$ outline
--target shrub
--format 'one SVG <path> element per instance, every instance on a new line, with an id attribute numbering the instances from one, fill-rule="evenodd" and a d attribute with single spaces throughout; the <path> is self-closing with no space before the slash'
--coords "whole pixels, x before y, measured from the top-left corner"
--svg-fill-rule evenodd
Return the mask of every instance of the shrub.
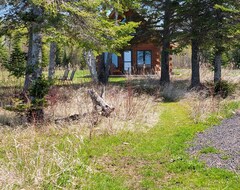
<path id="1" fill-rule="evenodd" d="M 215 95 L 219 95 L 223 98 L 226 98 L 227 96 L 232 94 L 235 90 L 236 89 L 236 85 L 228 82 L 229 81 L 225 81 L 223 80 L 221 81 L 216 83 L 214 87 L 214 91 Z"/>

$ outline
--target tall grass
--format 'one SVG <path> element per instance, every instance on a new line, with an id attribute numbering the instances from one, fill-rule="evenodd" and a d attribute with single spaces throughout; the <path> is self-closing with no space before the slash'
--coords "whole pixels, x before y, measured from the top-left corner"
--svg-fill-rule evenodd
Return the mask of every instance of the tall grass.
<path id="1" fill-rule="evenodd" d="M 16 115 L 7 111 L 0 109 L 0 165 L 0 189 L 7 189 L 142 189 L 152 189 L 157 188 L 174 189 L 193 189 L 210 188 L 237 187 L 237 179 L 234 174 L 221 171 L 207 170 L 202 164 L 188 159 L 184 152 L 185 142 L 197 132 L 202 130 L 208 126 L 200 122 L 206 120 L 212 112 L 218 113 L 226 104 L 234 99 L 239 101 L 239 89 L 230 97 L 224 99 L 214 96 L 204 89 L 199 92 L 187 90 L 190 74 L 188 70 L 180 71 L 180 75 L 172 75 L 172 84 L 163 88 L 158 87 L 158 78 L 138 80 L 132 79 L 127 80 L 124 87 L 121 81 L 115 81 L 115 85 L 109 85 L 106 90 L 105 101 L 116 109 L 109 118 L 92 115 L 93 105 L 87 94 L 88 88 L 97 88 L 89 84 L 75 86 L 71 85 L 53 87 L 47 97 L 49 105 L 45 110 L 47 121 L 43 127 L 27 125 L 16 119 Z M 72 122 L 62 121 L 56 124 L 55 119 L 67 118 L 77 113 L 81 119 Z M 239 82 L 237 73 L 226 72 L 226 77 L 230 77 L 232 82 Z M 211 71 L 207 70 L 202 73 L 203 82 L 212 79 Z M 93 119 L 97 119 L 97 123 L 93 125 Z M 10 121 L 12 128 L 6 126 Z M 91 132 L 92 139 L 88 138 Z M 4 91 L 4 96 L 9 92 Z M 180 103 L 170 103 L 175 101 Z"/>

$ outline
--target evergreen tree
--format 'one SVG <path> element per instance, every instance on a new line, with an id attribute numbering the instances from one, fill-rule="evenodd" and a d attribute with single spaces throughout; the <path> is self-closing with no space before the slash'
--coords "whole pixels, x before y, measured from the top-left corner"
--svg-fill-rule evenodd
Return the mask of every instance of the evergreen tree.
<path id="1" fill-rule="evenodd" d="M 238 13 L 228 10 L 224 10 L 223 6 L 227 6 L 232 8 L 236 10 L 240 8 L 240 2 L 235 0 L 223 1 L 225 0 L 214 0 L 214 6 L 212 9 L 211 30 L 209 34 L 213 45 L 214 53 L 214 58 L 213 62 L 214 68 L 214 83 L 216 84 L 220 82 L 221 82 L 221 68 L 223 61 L 223 55 L 226 54 L 230 47 L 228 46 L 232 46 L 236 41 L 238 35 L 239 36 L 238 32 L 239 28 L 239 20 L 240 16 Z"/>
<path id="2" fill-rule="evenodd" d="M 7 64 L 8 60 L 9 54 L 6 48 L 5 46 L 4 48 L 4 44 L 3 46 L 1 42 L 0 47 L 0 67 L 5 64 Z"/>
<path id="3" fill-rule="evenodd" d="M 190 44 L 191 44 L 192 53 L 191 66 L 191 72 L 192 70 L 191 79 L 191 83 L 190 88 L 194 88 L 201 85 L 200 80 L 200 53 L 201 49 L 205 44 L 208 40 L 206 37 L 209 32 L 211 28 L 209 19 L 211 19 L 211 8 L 213 3 L 211 1 L 193 0 L 183 1 L 179 4 L 180 8 L 178 8 L 178 16 L 177 20 L 180 26 L 177 38 L 180 46 L 184 46 Z"/>
<path id="4" fill-rule="evenodd" d="M 130 22 L 124 25 L 116 26 L 114 21 L 109 20 L 106 14 L 102 14 L 102 6 L 105 1 L 103 0 L 97 0 L 91 1 L 91 5 L 87 0 L 67 1 L 54 1 L 42 0 L 30 1 L 18 0 L 16 1 L 10 0 L 5 4 L 9 6 L 10 14 L 3 15 L 1 19 L 4 27 L 0 30 L 4 32 L 12 30 L 13 28 L 24 27 L 28 28 L 28 54 L 27 67 L 25 75 L 24 91 L 28 92 L 30 87 L 35 84 L 38 79 L 43 79 L 42 74 L 42 67 L 43 55 L 42 48 L 43 44 L 42 42 L 44 33 L 48 34 L 49 38 L 54 39 L 53 41 L 62 41 L 70 46 L 76 45 L 90 49 L 99 54 L 106 51 L 115 51 L 123 46 L 127 45 L 132 36 L 130 36 L 137 24 Z M 34 100 L 38 97 L 31 97 L 32 102 L 37 102 Z M 57 23 L 53 24 L 53 19 Z M 42 113 L 41 111 L 35 113 Z"/>
<path id="5" fill-rule="evenodd" d="M 141 15 L 145 16 L 146 24 L 144 30 L 149 37 L 156 40 L 154 41 L 162 45 L 161 54 L 161 73 L 160 84 L 170 83 L 169 67 L 169 63 L 171 51 L 170 45 L 176 41 L 176 35 L 179 29 L 179 19 L 178 14 L 181 7 L 182 1 L 180 0 L 170 0 L 160 1 L 142 0 L 142 6 L 140 10 Z"/>
<path id="6" fill-rule="evenodd" d="M 23 77 L 25 73 L 26 67 L 26 53 L 22 51 L 20 44 L 20 38 L 17 34 L 17 36 L 15 36 L 14 42 L 13 49 L 10 55 L 10 58 L 8 62 L 5 62 L 4 66 L 10 73 L 12 75 L 18 78 Z"/>

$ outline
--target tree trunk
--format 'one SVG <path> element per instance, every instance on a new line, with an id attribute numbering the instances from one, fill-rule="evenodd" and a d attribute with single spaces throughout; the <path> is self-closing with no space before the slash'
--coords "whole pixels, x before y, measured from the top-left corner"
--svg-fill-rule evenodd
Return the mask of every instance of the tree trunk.
<path id="1" fill-rule="evenodd" d="M 33 42 L 32 45 L 32 54 L 30 58 L 31 60 L 31 69 L 33 70 L 32 75 L 32 81 L 36 80 L 37 78 L 41 76 L 42 72 L 41 64 L 42 62 L 42 34 L 40 30 L 39 26 L 36 22 L 35 24 L 34 22 L 33 27 L 34 25 L 33 30 L 34 31 L 32 37 Z"/>
<path id="2" fill-rule="evenodd" d="M 192 61 L 191 59 L 192 65 L 192 70 L 191 83 L 190 88 L 198 87 L 201 83 L 200 82 L 200 73 L 199 56 L 199 45 L 197 41 L 198 40 L 192 39 L 191 44 L 192 42 Z"/>
<path id="3" fill-rule="evenodd" d="M 32 56 L 32 49 L 33 39 L 32 41 L 33 33 L 33 26 L 30 26 L 28 31 L 29 35 L 28 44 L 28 50 L 27 63 L 27 67 L 25 75 L 25 80 L 23 90 L 23 92 L 26 92 L 28 90 L 30 83 L 31 79 L 30 81 L 30 74 L 31 76 L 30 69 L 31 64 L 32 60 L 31 58 Z"/>
<path id="4" fill-rule="evenodd" d="M 28 90 L 32 82 L 38 78 L 42 73 L 41 65 L 42 61 L 42 38 L 41 25 L 40 23 L 32 22 L 29 31 L 29 44 L 28 53 L 27 68 L 25 80 L 24 84 L 24 88 L 23 88 L 25 92 Z M 38 7 L 34 6 L 33 8 L 33 12 L 36 17 L 38 17 L 42 16 L 42 9 Z"/>
<path id="5" fill-rule="evenodd" d="M 217 83 L 221 81 L 221 58 L 222 54 L 221 51 L 217 51 L 215 52 L 214 61 L 214 83 Z"/>
<path id="6" fill-rule="evenodd" d="M 107 62 L 105 65 L 105 57 L 104 59 L 105 54 L 103 53 L 102 52 L 101 58 L 100 65 L 99 63 L 98 75 L 98 79 L 101 84 L 106 85 L 108 82 L 109 75 L 110 63 L 110 59 L 109 57 L 113 54 L 109 53 L 108 52 Z"/>
<path id="7" fill-rule="evenodd" d="M 51 42 L 50 45 L 50 49 L 49 62 L 48 77 L 49 79 L 53 79 L 54 77 L 55 72 L 56 60 L 56 54 L 57 46 L 56 42 Z"/>
<path id="8" fill-rule="evenodd" d="M 105 72 L 106 82 L 108 82 L 109 78 L 110 71 L 110 67 L 112 63 L 112 53 L 108 53 L 107 56 L 107 58 L 105 68 Z"/>
<path id="9" fill-rule="evenodd" d="M 41 22 L 32 22 L 29 31 L 29 46 L 28 55 L 27 68 L 25 81 L 24 86 L 24 90 L 25 92 L 29 90 L 29 88 L 35 80 L 36 81 L 42 74 L 42 70 L 41 66 L 42 60 L 42 39 Z M 38 97 L 31 96 L 30 98 L 32 105 L 27 114 L 28 120 L 29 121 L 38 123 L 43 121 L 44 114 L 43 109 L 43 105 L 36 105 L 33 103 L 38 101 L 36 101 Z M 41 19 L 43 12 L 41 8 L 37 6 L 33 6 L 33 13 L 35 17 Z"/>
<path id="10" fill-rule="evenodd" d="M 222 32 L 220 32 L 222 28 L 223 19 L 223 15 L 222 10 L 218 9 L 217 8 L 216 13 L 217 25 L 219 30 L 216 34 L 215 39 L 215 47 L 216 49 L 214 57 L 214 82 L 215 84 L 221 81 L 221 72 L 222 52 L 224 51 L 223 42 L 223 37 Z"/>
<path id="11" fill-rule="evenodd" d="M 166 0 L 165 4 L 164 22 L 163 40 L 163 43 L 161 55 L 161 73 L 160 84 L 165 84 L 170 82 L 169 68 L 170 44 L 170 19 L 171 17 L 170 2 L 171 4 L 170 0 Z"/>
<path id="12" fill-rule="evenodd" d="M 96 60 L 94 56 L 92 51 L 90 50 L 84 53 L 85 55 L 85 59 L 89 69 L 91 76 L 92 79 L 94 83 L 97 83 L 98 81 L 98 77 L 96 67 Z"/>
<path id="13" fill-rule="evenodd" d="M 118 26 L 119 25 L 118 22 L 118 17 L 119 15 L 117 10 L 115 10 L 115 25 Z"/>

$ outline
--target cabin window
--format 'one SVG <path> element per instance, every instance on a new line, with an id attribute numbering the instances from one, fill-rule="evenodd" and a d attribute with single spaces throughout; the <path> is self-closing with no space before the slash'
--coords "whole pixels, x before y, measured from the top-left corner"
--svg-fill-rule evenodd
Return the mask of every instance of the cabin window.
<path id="1" fill-rule="evenodd" d="M 118 65 L 118 56 L 116 54 L 112 54 L 112 62 L 113 64 L 117 69 Z"/>
<path id="2" fill-rule="evenodd" d="M 127 72 L 131 73 L 132 61 L 132 51 L 131 50 L 127 50 L 123 52 L 123 57 L 124 67 L 124 71 Z"/>
<path id="3" fill-rule="evenodd" d="M 115 67 L 116 69 L 118 66 L 118 56 L 116 54 L 112 54 L 112 56 L 111 65 L 112 63 Z M 104 63 L 107 64 L 108 52 L 105 52 L 104 55 Z"/>
<path id="4" fill-rule="evenodd" d="M 139 66 L 143 66 L 145 63 L 145 66 L 151 66 L 152 58 L 151 51 L 147 50 L 140 50 L 142 51 L 137 51 L 137 65 Z"/>
<path id="5" fill-rule="evenodd" d="M 123 24 L 125 24 L 127 21 L 127 19 L 125 18 L 123 18 L 120 23 Z"/>

